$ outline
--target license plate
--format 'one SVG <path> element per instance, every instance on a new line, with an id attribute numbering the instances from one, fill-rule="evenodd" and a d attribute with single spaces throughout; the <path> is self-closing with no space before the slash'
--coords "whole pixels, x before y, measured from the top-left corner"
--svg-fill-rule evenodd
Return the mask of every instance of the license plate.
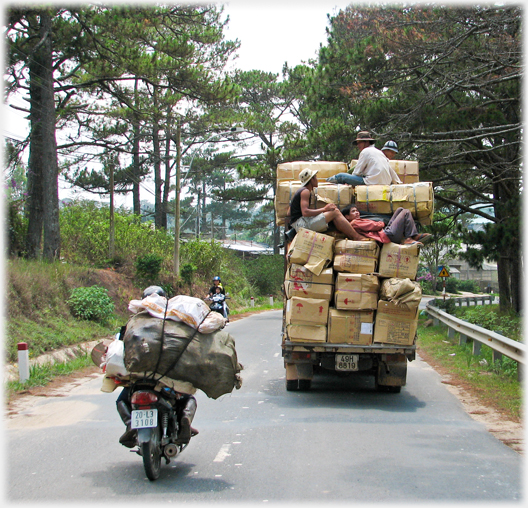
<path id="1" fill-rule="evenodd" d="M 141 428 L 148 428 L 157 426 L 158 418 L 158 409 L 147 409 L 145 410 L 133 410 L 131 413 L 131 427 L 136 429 Z"/>
<path id="2" fill-rule="evenodd" d="M 358 371 L 358 365 L 359 355 L 347 354 L 336 354 L 335 361 L 335 365 L 336 371 Z"/>

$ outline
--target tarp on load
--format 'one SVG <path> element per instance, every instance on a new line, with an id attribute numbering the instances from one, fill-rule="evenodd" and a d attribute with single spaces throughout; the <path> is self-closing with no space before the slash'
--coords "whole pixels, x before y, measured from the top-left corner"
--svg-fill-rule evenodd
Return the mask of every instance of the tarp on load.
<path id="1" fill-rule="evenodd" d="M 241 386 L 239 373 L 242 368 L 238 361 L 233 337 L 224 330 L 203 334 L 182 322 L 160 319 L 152 316 L 147 312 L 142 312 L 132 317 L 127 324 L 124 336 L 125 354 L 125 366 L 130 373 L 155 372 L 157 377 L 162 376 L 190 383 L 196 388 L 201 390 L 209 397 L 215 399 Z"/>

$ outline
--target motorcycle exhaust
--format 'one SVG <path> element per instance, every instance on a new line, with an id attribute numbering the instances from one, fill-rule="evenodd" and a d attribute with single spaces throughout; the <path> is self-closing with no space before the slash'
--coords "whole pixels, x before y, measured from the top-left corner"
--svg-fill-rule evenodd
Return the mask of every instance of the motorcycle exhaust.
<path id="1" fill-rule="evenodd" d="M 175 444 L 171 443 L 168 443 L 164 448 L 163 452 L 166 457 L 172 457 L 176 456 L 178 452 L 178 448 Z"/>

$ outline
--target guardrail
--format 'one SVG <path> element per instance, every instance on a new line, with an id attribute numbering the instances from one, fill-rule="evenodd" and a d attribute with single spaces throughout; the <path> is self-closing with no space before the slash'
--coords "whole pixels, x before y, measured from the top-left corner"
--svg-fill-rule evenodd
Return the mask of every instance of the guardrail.
<path id="1" fill-rule="evenodd" d="M 433 322 L 436 326 L 441 322 L 448 326 L 448 336 L 453 338 L 458 331 L 459 335 L 459 344 L 461 345 L 466 343 L 468 339 L 473 340 L 472 352 L 477 356 L 480 352 L 482 343 L 493 350 L 493 361 L 500 361 L 503 355 L 514 360 L 518 363 L 518 379 L 522 380 L 524 368 L 526 361 L 526 344 L 513 340 L 497 333 L 467 322 L 451 315 L 431 305 L 436 301 L 432 300 L 426 305 L 426 311 L 429 316 L 433 318 Z M 468 297 L 471 298 L 483 298 L 481 297 Z"/>
<path id="2" fill-rule="evenodd" d="M 462 297 L 450 298 L 455 302 L 455 306 L 459 306 L 462 307 L 464 302 L 468 306 L 470 306 L 472 302 L 476 305 L 478 305 L 480 301 L 483 304 L 487 303 L 489 304 L 498 303 L 498 296 L 493 294 L 486 295 L 481 295 L 469 297 Z"/>

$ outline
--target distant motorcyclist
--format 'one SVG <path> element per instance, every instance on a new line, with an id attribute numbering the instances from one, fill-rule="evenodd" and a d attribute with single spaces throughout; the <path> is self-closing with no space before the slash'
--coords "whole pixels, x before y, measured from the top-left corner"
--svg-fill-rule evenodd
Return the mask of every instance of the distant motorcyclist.
<path id="1" fill-rule="evenodd" d="M 221 313 L 224 318 L 229 322 L 229 308 L 225 300 L 228 298 L 222 285 L 221 280 L 219 276 L 215 276 L 213 279 L 213 286 L 209 290 L 209 292 L 206 298 L 208 300 L 212 300 L 213 302 L 210 307 L 212 311 L 213 310 Z M 218 304 L 217 306 L 218 302 L 222 304 L 222 309 Z M 222 298 L 219 294 L 223 295 L 223 300 Z"/>
<path id="2" fill-rule="evenodd" d="M 215 276 L 214 278 L 213 276 L 213 285 L 209 290 L 208 294 L 208 298 L 212 298 L 216 293 L 216 289 L 218 286 L 221 290 L 221 293 L 225 295 L 225 291 L 222 285 L 221 280 L 219 276 Z"/>
<path id="3" fill-rule="evenodd" d="M 195 414 L 197 406 L 196 400 L 194 396 L 186 394 L 178 394 L 178 398 L 176 402 L 175 407 L 179 424 L 178 441 L 182 443 L 189 443 L 191 436 L 199 434 L 198 430 L 192 427 L 191 424 Z M 129 448 L 133 448 L 137 443 L 137 430 L 131 428 L 131 412 L 132 408 L 130 398 L 130 388 L 126 385 L 122 390 L 116 402 L 117 411 L 126 427 L 125 433 L 120 437 L 119 442 L 123 445 Z M 143 291 L 142 299 L 152 294 L 157 294 L 166 298 L 166 292 L 160 286 L 150 286 Z M 122 341 L 125 327 L 123 327 L 119 337 Z"/>

